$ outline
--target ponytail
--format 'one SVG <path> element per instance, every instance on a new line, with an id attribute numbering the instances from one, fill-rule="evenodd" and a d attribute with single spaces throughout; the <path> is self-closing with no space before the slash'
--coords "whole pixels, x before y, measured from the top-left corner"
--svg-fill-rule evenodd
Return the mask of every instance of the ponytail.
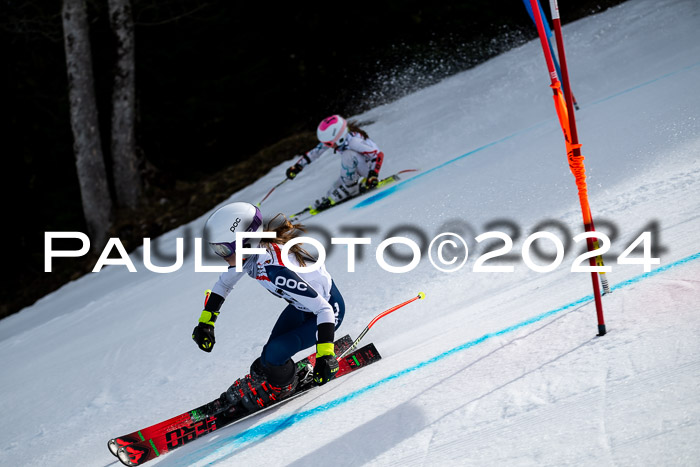
<path id="1" fill-rule="evenodd" d="M 300 236 L 307 231 L 302 224 L 292 224 L 284 215 L 280 213 L 270 220 L 264 231 L 275 231 L 275 238 L 267 239 L 261 239 L 260 246 L 266 246 L 273 243 L 283 245 L 292 239 Z M 315 262 L 317 259 L 297 243 L 290 248 L 290 251 L 295 257 L 300 266 L 305 267 L 307 261 Z"/>
<path id="2" fill-rule="evenodd" d="M 361 129 L 356 121 L 348 121 L 347 126 L 348 124 L 348 131 L 351 133 L 357 133 L 361 135 L 364 140 L 365 138 L 365 140 L 369 138 L 368 134 L 362 129 Z"/>

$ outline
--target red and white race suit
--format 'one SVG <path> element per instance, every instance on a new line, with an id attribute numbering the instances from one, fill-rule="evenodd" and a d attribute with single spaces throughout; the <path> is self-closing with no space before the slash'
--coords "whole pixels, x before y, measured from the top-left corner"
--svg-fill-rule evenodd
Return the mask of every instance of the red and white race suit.
<path id="1" fill-rule="evenodd" d="M 371 170 L 379 173 L 382 165 L 384 155 L 375 142 L 368 138 L 364 139 L 360 133 L 353 132 L 348 135 L 346 143 L 336 148 L 329 148 L 320 143 L 300 158 L 296 163 L 304 167 L 316 160 L 329 151 L 340 156 L 341 162 L 340 176 L 334 183 L 327 193 L 327 197 L 336 202 L 358 194 L 360 187 L 359 180 L 365 178 Z"/>

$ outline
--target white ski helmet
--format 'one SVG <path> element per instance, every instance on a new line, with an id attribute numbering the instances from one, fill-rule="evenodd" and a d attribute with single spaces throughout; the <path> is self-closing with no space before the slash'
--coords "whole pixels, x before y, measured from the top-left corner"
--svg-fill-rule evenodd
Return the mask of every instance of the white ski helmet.
<path id="1" fill-rule="evenodd" d="M 263 221 L 261 211 L 255 206 L 246 202 L 235 202 L 226 205 L 215 211 L 207 220 L 204 229 L 204 236 L 215 253 L 221 257 L 226 258 L 234 254 L 236 250 L 236 232 L 260 232 L 263 228 Z M 261 239 L 248 238 L 243 246 L 253 248 L 259 245 Z"/>
<path id="2" fill-rule="evenodd" d="M 345 142 L 348 134 L 347 121 L 339 115 L 333 115 L 322 120 L 317 129 L 317 137 L 325 146 L 330 147 L 342 146 Z"/>

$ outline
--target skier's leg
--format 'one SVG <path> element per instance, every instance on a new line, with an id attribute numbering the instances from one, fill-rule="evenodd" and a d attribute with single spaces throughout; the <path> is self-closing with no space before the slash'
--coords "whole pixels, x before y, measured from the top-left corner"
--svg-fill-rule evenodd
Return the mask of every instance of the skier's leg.
<path id="1" fill-rule="evenodd" d="M 360 167 L 361 162 L 354 151 L 346 151 L 341 155 L 341 159 L 340 182 L 347 187 L 353 187 L 359 182 L 360 174 L 358 171 Z"/>
<path id="2" fill-rule="evenodd" d="M 359 194 L 360 188 L 359 182 L 360 178 L 360 172 L 358 172 L 360 161 L 353 151 L 344 151 L 341 156 L 341 168 L 339 177 L 334 183 L 325 196 L 315 201 L 313 207 L 320 211 L 328 208 L 349 198 Z"/>
<path id="3" fill-rule="evenodd" d="M 314 201 L 313 207 L 317 210 L 321 211 L 357 195 L 360 193 L 360 184 L 356 182 L 351 185 L 345 185 L 339 178 L 328 191 L 325 196 Z"/>
<path id="4" fill-rule="evenodd" d="M 364 158 L 358 158 L 357 172 L 358 182 L 362 179 L 367 177 L 370 170 L 370 162 L 369 162 Z"/>
<path id="5" fill-rule="evenodd" d="M 241 404 L 251 412 L 293 393 L 298 383 L 295 365 L 291 357 L 302 349 L 313 346 L 316 342 L 316 316 L 312 313 L 302 311 L 289 304 L 283 311 L 274 326 L 269 339 L 263 350 L 261 357 L 255 360 L 251 366 L 249 375 L 236 381 L 222 396 L 230 403 Z M 345 311 L 344 299 L 333 282 L 329 302 L 335 311 L 336 329 L 341 325 Z"/>
<path id="6" fill-rule="evenodd" d="M 272 333 L 262 352 L 261 361 L 263 367 L 274 365 L 282 365 L 295 354 L 303 349 L 311 347 L 317 343 L 317 329 L 316 316 L 311 313 L 301 311 L 290 305 L 285 309 L 275 325 Z M 344 299 L 333 281 L 331 288 L 329 303 L 333 307 L 335 315 L 335 329 L 339 327 L 344 317 L 345 311 Z"/>
<path id="7" fill-rule="evenodd" d="M 276 337 L 286 333 L 302 325 L 307 318 L 308 313 L 302 311 L 290 304 L 283 310 L 274 325 L 269 337 L 268 341 Z"/>
<path id="8" fill-rule="evenodd" d="M 290 305 L 284 311 L 278 320 L 268 341 L 264 347 L 261 357 L 261 363 L 263 367 L 282 365 L 296 353 L 315 344 L 316 340 L 316 318 L 314 314 L 299 310 Z"/>

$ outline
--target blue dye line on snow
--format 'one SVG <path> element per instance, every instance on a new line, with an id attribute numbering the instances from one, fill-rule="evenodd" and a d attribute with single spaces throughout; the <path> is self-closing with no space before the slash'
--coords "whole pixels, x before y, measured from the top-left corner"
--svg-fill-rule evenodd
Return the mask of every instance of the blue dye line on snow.
<path id="1" fill-rule="evenodd" d="M 666 271 L 673 268 L 683 265 L 700 258 L 700 252 L 697 253 L 682 259 L 666 265 L 660 267 L 651 271 L 632 278 L 628 280 L 622 282 L 615 285 L 611 288 L 612 291 L 620 289 L 636 283 L 642 280 L 656 275 Z"/>
<path id="2" fill-rule="evenodd" d="M 424 172 L 421 172 L 410 178 L 388 188 L 356 204 L 352 209 L 361 208 L 375 203 L 385 198 L 399 190 L 405 188 L 406 185 L 417 180 L 422 177 L 443 168 L 444 167 L 483 150 L 511 139 L 519 135 L 530 131 L 536 127 L 536 126 L 512 134 L 496 141 L 491 142 L 432 168 Z"/>
<path id="3" fill-rule="evenodd" d="M 694 68 L 700 66 L 700 62 L 687 66 L 683 68 L 673 71 L 653 79 L 632 87 L 609 96 L 595 101 L 585 107 L 596 105 L 618 97 L 646 86 L 653 84 L 657 82 L 671 77 L 681 73 L 689 71 Z"/>
<path id="4" fill-rule="evenodd" d="M 351 209 L 362 208 L 373 204 L 406 187 L 406 185 L 417 180 L 426 175 L 443 168 L 471 155 L 520 135 L 527 133 L 549 122 L 557 120 L 553 118 L 539 124 L 520 131 L 482 146 L 416 175 L 363 200 L 352 207 Z M 647 86 L 700 66 L 700 62 L 694 64 L 666 74 L 593 102 L 583 107 L 594 106 L 636 90 Z"/>
<path id="5" fill-rule="evenodd" d="M 511 326 L 492 333 L 488 333 L 478 338 L 453 348 L 424 361 L 393 374 L 339 398 L 311 409 L 263 423 L 230 437 L 225 437 L 198 450 L 183 458 L 187 465 L 195 463 L 192 459 L 203 459 L 208 465 L 235 454 L 237 450 L 250 443 L 266 438 L 307 419 L 323 413 L 334 408 L 345 404 L 370 391 L 418 370 L 440 361 L 455 354 L 473 347 L 493 338 L 507 334 L 543 320 L 559 313 L 593 301 L 594 297 L 590 294 L 560 307 L 548 311 Z M 700 259 L 700 252 L 624 281 L 612 287 L 612 291 L 621 289 L 669 270 L 696 260 Z M 207 462 L 206 458 L 214 456 L 213 460 Z"/>

